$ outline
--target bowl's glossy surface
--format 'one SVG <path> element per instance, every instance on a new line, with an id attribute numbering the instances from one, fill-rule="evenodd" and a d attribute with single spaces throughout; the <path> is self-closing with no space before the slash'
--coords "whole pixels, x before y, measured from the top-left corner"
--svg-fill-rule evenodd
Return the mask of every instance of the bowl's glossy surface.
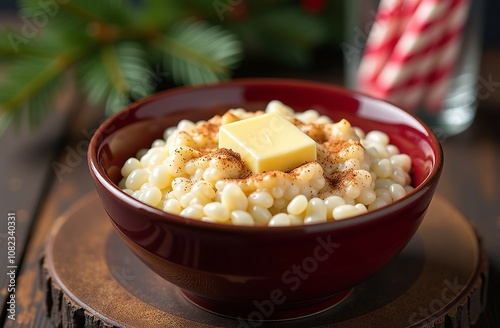
<path id="1" fill-rule="evenodd" d="M 305 315 L 328 307 L 346 295 L 349 290 L 384 266 L 400 252 L 415 233 L 431 200 L 441 172 L 443 159 L 440 145 L 432 132 L 417 119 L 390 104 L 336 87 L 303 81 L 264 79 L 250 79 L 200 87 L 172 89 L 132 105 L 103 123 L 94 135 L 89 148 L 89 167 L 104 207 L 123 240 L 142 261 L 163 278 L 180 287 L 193 302 L 212 311 L 252 319 L 277 319 Z M 415 190 L 404 198 L 384 208 L 346 220 L 313 225 L 285 227 L 242 227 L 205 223 L 169 214 L 148 206 L 122 192 L 116 185 L 120 178 L 120 169 L 124 162 L 141 148 L 150 146 L 153 140 L 161 137 L 165 128 L 176 125 L 181 119 L 201 120 L 237 107 L 253 110 L 262 109 L 272 99 L 278 99 L 298 111 L 313 108 L 337 121 L 343 118 L 366 131 L 383 130 L 401 151 L 410 155 L 413 161 L 412 177 Z"/>

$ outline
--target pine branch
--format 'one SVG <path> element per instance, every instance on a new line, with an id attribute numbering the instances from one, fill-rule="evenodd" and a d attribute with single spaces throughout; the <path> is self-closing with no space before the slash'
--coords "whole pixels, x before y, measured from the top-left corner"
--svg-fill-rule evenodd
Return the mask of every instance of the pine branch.
<path id="1" fill-rule="evenodd" d="M 230 72 L 230 68 L 240 60 L 241 50 L 241 45 L 235 37 L 227 32 L 216 26 L 210 27 L 207 24 L 199 22 L 183 22 L 171 28 L 168 33 L 153 41 L 153 45 L 159 49 L 164 53 L 164 64 L 166 68 L 171 70 L 174 80 L 181 84 L 197 84 L 215 82 L 222 79 L 228 79 Z"/>
<path id="2" fill-rule="evenodd" d="M 103 63 L 112 85 L 119 93 L 125 94 L 130 91 L 130 87 L 124 75 L 124 72 L 121 70 L 118 56 L 116 48 L 109 45 L 103 47 L 102 52 Z"/>
<path id="3" fill-rule="evenodd" d="M 79 58 L 82 56 L 82 50 L 71 49 L 54 57 L 41 58 L 31 57 L 26 57 L 17 61 L 11 68 L 7 75 L 8 79 L 4 81 L 0 86 L 2 93 L 0 100 L 0 111 L 7 112 L 14 110 L 26 103 L 27 100 L 33 97 L 52 81 L 61 76 L 61 74 Z"/>
<path id="4" fill-rule="evenodd" d="M 16 76 L 14 82 L 1 81 L 0 88 L 2 92 L 0 96 L 0 123 L 3 127 L 12 121 L 19 125 L 20 120 L 25 114 L 31 127 L 40 122 L 42 117 L 50 107 L 51 100 L 56 90 L 60 85 L 62 69 L 59 66 L 59 58 L 53 61 L 29 59 L 17 62 L 11 69 L 10 74 Z"/>
<path id="5" fill-rule="evenodd" d="M 147 59 L 147 55 L 142 46 L 138 43 L 129 41 L 103 47 L 100 52 L 90 58 L 81 64 L 79 71 L 81 79 L 82 88 L 88 95 L 89 100 L 94 103 L 102 103 L 106 99 L 106 112 L 112 113 L 129 103 L 130 100 L 136 100 L 151 94 L 154 90 L 154 84 L 151 80 L 153 76 L 148 67 Z"/>
<path id="6" fill-rule="evenodd" d="M 64 72 L 72 65 L 83 56 L 88 49 L 76 48 L 72 48 L 51 57 L 39 57 L 23 56 L 18 58 L 9 65 L 6 75 L 0 83 L 0 122 L 0 136 L 7 126 L 13 123 L 18 127 L 23 119 L 27 119 L 31 127 L 37 125 L 44 117 L 50 109 L 55 95 L 62 84 L 62 77 Z"/>
<path id="7" fill-rule="evenodd" d="M 94 105 L 104 102 L 106 95 L 110 93 L 112 89 L 112 84 L 108 81 L 107 75 L 103 74 L 104 70 L 104 67 L 99 53 L 93 53 L 81 61 L 77 69 L 79 82 L 82 90 L 87 94 L 87 98 L 90 103 Z"/>
<path id="8" fill-rule="evenodd" d="M 57 91 L 61 89 L 63 77 L 60 75 L 50 81 L 46 83 L 43 87 L 28 100 L 26 107 L 28 118 L 28 122 L 31 128 L 33 128 L 39 124 L 46 116 L 50 110 L 55 95 Z"/>
<path id="9" fill-rule="evenodd" d="M 144 0 L 143 6 L 135 6 L 125 0 L 75 0 L 59 2 L 42 2 L 38 0 L 19 0 L 22 15 L 28 20 L 27 27 L 35 17 L 47 18 L 43 28 L 34 30 L 29 36 L 18 31 L 0 31 L 0 61 L 10 60 L 6 80 L 0 82 L 0 130 L 11 124 L 18 124 L 25 118 L 34 126 L 47 114 L 56 92 L 62 86 L 61 75 L 70 68 L 76 68 L 78 82 L 91 103 L 105 103 L 107 112 L 112 113 L 133 101 L 143 98 L 156 90 L 159 77 L 148 68 L 163 63 L 178 84 L 194 84 L 218 81 L 229 77 L 232 68 L 241 59 L 241 45 L 233 35 L 219 27 L 211 27 L 202 23 L 188 22 L 173 25 L 181 17 L 189 16 L 187 7 L 174 0 Z M 18 36 L 13 42 L 9 35 Z"/>

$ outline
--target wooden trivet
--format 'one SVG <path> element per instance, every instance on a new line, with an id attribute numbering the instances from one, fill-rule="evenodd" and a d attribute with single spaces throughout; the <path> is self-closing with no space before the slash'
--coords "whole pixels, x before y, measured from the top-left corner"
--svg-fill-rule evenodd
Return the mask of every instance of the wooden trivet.
<path id="1" fill-rule="evenodd" d="M 115 232 L 96 194 L 92 193 L 80 201 L 66 214 L 57 221 L 49 237 L 42 266 L 46 299 L 46 311 L 57 327 L 103 327 L 114 326 L 137 327 L 353 327 L 468 327 L 477 321 L 486 303 L 487 261 L 475 231 L 459 212 L 438 196 L 434 198 L 423 222 L 416 235 L 399 256 L 381 271 L 356 287 L 346 300 L 325 312 L 302 319 L 283 321 L 265 322 L 236 320 L 210 313 L 195 306 L 183 297 L 178 288 L 165 281 L 150 270 L 131 253 Z"/>

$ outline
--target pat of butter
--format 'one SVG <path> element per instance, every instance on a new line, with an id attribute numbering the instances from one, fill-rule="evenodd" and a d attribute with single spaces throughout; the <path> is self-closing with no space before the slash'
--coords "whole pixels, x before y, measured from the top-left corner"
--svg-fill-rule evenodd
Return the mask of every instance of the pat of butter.
<path id="1" fill-rule="evenodd" d="M 316 142 L 298 128 L 279 113 L 274 112 L 253 117 L 224 125 L 221 126 L 219 132 L 219 148 L 227 148 L 239 153 L 243 160 L 254 173 L 260 173 L 275 170 L 286 172 L 291 170 L 307 162 L 316 160 Z"/>

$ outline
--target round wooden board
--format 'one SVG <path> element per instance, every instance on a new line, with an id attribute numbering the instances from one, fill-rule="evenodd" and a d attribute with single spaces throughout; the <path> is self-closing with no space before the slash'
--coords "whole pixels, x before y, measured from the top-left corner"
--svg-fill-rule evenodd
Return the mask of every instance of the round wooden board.
<path id="1" fill-rule="evenodd" d="M 45 280 L 46 310 L 56 326 L 71 327 L 105 327 L 109 326 L 142 327 L 380 327 L 467 327 L 477 321 L 486 301 L 487 263 L 478 238 L 468 221 L 440 196 L 435 197 L 421 226 L 415 236 L 398 257 L 382 270 L 354 289 L 347 299 L 327 311 L 303 319 L 267 322 L 228 318 L 207 312 L 190 303 L 176 287 L 165 281 L 150 270 L 131 253 L 115 232 L 96 194 L 92 193 L 80 201 L 67 213 L 58 219 L 49 236 L 42 265 Z"/>

